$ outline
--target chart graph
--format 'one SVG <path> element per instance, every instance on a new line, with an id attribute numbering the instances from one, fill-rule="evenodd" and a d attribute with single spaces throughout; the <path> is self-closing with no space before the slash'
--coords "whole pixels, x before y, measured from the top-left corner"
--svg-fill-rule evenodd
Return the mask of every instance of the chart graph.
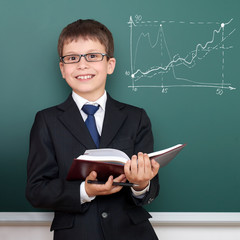
<path id="1" fill-rule="evenodd" d="M 130 78 L 131 83 L 128 87 L 135 91 L 139 88 L 160 88 L 163 93 L 167 93 L 172 88 L 213 88 L 219 96 L 226 90 L 236 90 L 229 80 L 226 81 L 225 71 L 226 73 L 225 64 L 226 58 L 229 58 L 233 47 L 230 39 L 236 30 L 232 25 L 233 19 L 230 19 L 226 22 L 212 22 L 176 21 L 144 20 L 140 14 L 133 17 L 130 16 L 128 23 L 130 34 L 130 46 L 130 68 L 124 73 Z"/>

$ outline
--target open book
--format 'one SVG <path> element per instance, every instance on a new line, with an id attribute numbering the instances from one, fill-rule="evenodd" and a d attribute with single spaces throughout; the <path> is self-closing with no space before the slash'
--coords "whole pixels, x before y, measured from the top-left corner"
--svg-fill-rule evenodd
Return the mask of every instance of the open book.
<path id="1" fill-rule="evenodd" d="M 123 152 L 116 149 L 106 148 L 104 149 L 96 149 L 86 150 L 84 154 L 79 156 L 79 157 L 74 159 L 68 174 L 67 180 L 84 180 L 88 176 L 91 171 L 96 171 L 98 180 L 102 180 L 103 181 L 107 180 L 110 175 L 113 175 L 113 177 L 116 177 L 123 173 L 124 173 L 124 165 L 130 158 Z M 172 147 L 159 151 L 148 154 L 150 159 L 154 159 L 160 164 L 160 168 L 165 166 L 184 148 L 186 144 L 179 144 Z"/>

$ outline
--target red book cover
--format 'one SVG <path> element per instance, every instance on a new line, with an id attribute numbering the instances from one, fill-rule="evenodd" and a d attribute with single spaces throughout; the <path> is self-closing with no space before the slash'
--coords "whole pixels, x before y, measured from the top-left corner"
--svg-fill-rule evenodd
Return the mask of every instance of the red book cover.
<path id="1" fill-rule="evenodd" d="M 97 173 L 97 179 L 100 181 L 107 181 L 108 177 L 112 174 L 114 178 L 124 173 L 124 166 L 119 164 L 101 162 L 99 161 L 91 161 L 78 159 L 74 159 L 68 174 L 67 179 L 68 180 L 85 180 L 85 178 L 89 175 L 91 171 L 96 171 Z"/>

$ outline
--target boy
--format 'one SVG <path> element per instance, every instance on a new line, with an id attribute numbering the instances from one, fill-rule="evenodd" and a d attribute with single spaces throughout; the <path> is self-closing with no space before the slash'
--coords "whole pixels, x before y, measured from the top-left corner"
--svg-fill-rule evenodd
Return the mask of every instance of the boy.
<path id="1" fill-rule="evenodd" d="M 27 198 L 33 206 L 53 210 L 55 214 L 51 228 L 54 232 L 54 240 L 71 240 L 79 239 L 84 240 L 125 240 L 132 239 L 145 240 L 158 239 L 148 219 L 152 217 L 141 206 L 154 200 L 159 192 L 158 174 L 159 164 L 154 161 L 150 161 L 147 155 L 141 152 L 153 152 L 153 140 L 150 121 L 144 110 L 114 100 L 105 91 L 106 76 L 113 73 L 116 61 L 113 55 L 114 50 L 112 36 L 109 30 L 99 22 L 92 20 L 79 20 L 65 27 L 59 37 L 58 50 L 60 58 L 60 69 L 63 77 L 72 89 L 72 93 L 65 102 L 57 106 L 46 109 L 37 113 L 31 132 L 30 141 L 30 148 L 28 162 L 28 175 L 26 193 Z M 98 148 L 115 148 L 123 151 L 132 159 L 125 164 L 123 174 L 114 179 L 110 175 L 106 184 L 89 184 L 87 180 L 96 180 L 98 172 L 92 171 L 85 181 L 66 181 L 66 177 L 73 159 L 84 153 L 86 149 Z M 90 113 L 85 113 L 85 105 L 91 105 L 91 108 L 96 108 L 96 113 L 90 117 L 95 120 L 95 137 L 88 128 L 87 124 Z M 124 182 L 127 180 L 138 185 L 131 188 L 112 185 L 113 181 L 118 182 Z"/>

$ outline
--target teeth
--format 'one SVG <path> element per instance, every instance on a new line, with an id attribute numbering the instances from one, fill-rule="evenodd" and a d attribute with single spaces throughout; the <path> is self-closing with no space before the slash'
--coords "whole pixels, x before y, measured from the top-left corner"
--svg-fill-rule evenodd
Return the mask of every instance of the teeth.
<path id="1" fill-rule="evenodd" d="M 91 75 L 87 75 L 85 76 L 77 76 L 77 79 L 89 79 L 93 77 Z"/>

